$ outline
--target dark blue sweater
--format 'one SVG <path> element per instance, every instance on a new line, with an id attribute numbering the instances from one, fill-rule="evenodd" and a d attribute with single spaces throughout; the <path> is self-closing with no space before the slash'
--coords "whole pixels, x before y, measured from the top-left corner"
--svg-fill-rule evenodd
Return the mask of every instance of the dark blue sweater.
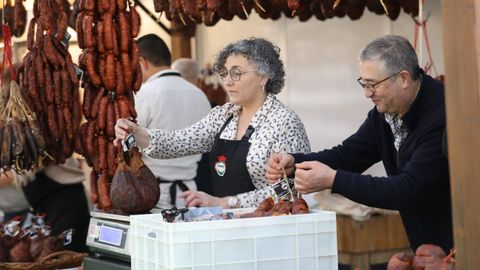
<path id="1" fill-rule="evenodd" d="M 453 246 L 453 239 L 448 161 L 442 153 L 441 143 L 445 125 L 444 85 L 425 74 L 420 89 L 416 99 L 409 110 L 402 118 L 409 132 L 398 153 L 395 149 L 393 135 L 389 126 L 384 119 L 384 115 L 374 108 L 368 113 L 368 117 L 355 134 L 346 139 L 342 144 L 331 149 L 309 154 L 294 154 L 295 163 L 310 160 L 319 161 L 337 170 L 332 189 L 332 193 L 338 193 L 352 200 L 369 206 L 388 209 L 399 210 L 413 251 L 422 243 L 431 243 L 441 246 L 447 253 Z M 388 177 L 377 177 L 360 174 L 378 161 L 382 161 L 386 170 Z"/>

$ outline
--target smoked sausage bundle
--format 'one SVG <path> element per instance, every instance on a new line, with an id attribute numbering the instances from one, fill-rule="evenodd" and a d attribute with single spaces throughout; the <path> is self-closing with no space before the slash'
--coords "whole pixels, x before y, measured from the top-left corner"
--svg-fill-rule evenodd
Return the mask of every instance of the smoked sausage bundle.
<path id="1" fill-rule="evenodd" d="M 70 35 L 67 33 L 68 21 L 68 15 L 64 7 L 64 0 L 35 0 L 33 8 L 34 17 L 30 21 L 28 28 L 27 43 L 28 52 L 18 70 L 20 87 L 25 98 L 37 117 L 42 134 L 45 134 L 46 150 L 52 158 L 44 161 L 59 164 L 65 163 L 66 158 L 71 156 L 75 148 L 81 147 L 80 143 L 75 144 L 76 134 L 78 134 L 81 117 L 81 109 L 79 95 L 79 81 L 77 75 L 76 68 L 68 51 L 68 39 Z M 75 149 L 80 153 L 83 149 Z"/>
<path id="2" fill-rule="evenodd" d="M 7 0 L 4 2 L 3 11 L 1 6 L 0 9 L 0 22 L 3 18 L 3 23 L 10 25 L 11 29 L 13 35 L 17 37 L 21 37 L 25 31 L 27 23 L 27 13 L 24 5 L 22 0 L 16 0 L 12 6 L 12 0 Z M 0 37 L 4 36 L 3 35 L 1 27 L 0 28 Z M 1 17 L 4 16 L 4 18 Z"/>
<path id="3" fill-rule="evenodd" d="M 81 143 L 84 147 L 83 154 L 89 165 L 94 168 L 91 176 L 92 200 L 100 209 L 107 210 L 113 207 L 110 197 L 110 186 L 118 165 L 115 158 L 121 150 L 113 145 L 115 134 L 114 127 L 118 118 L 136 118 L 136 112 L 134 106 L 134 92 L 138 91 L 142 83 L 142 75 L 139 63 L 139 50 L 135 40 L 139 33 L 140 18 L 134 6 L 128 0 L 76 0 L 79 11 L 76 21 L 77 36 L 79 45 L 83 50 L 79 57 L 79 67 L 86 72 L 82 80 L 84 91 L 82 110 L 87 121 L 81 125 L 80 131 Z"/>
<path id="4" fill-rule="evenodd" d="M 35 116 L 27 105 L 22 96 L 19 86 L 15 81 L 11 81 L 10 85 L 10 89 L 4 89 L 4 91 L 9 91 L 9 98 L 5 105 L 2 101 L 0 105 L 1 110 L 0 115 L 0 173 L 11 169 L 15 170 L 18 174 L 22 174 L 29 170 L 41 168 L 44 158 L 49 155 L 46 152 L 46 146 L 37 121 Z"/>

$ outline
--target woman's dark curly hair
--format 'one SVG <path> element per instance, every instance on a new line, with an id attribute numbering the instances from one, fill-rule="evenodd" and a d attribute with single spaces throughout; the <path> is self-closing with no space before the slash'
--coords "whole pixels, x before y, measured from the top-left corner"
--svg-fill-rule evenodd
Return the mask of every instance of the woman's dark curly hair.
<path id="1" fill-rule="evenodd" d="M 269 79 L 265 86 L 265 90 L 267 93 L 278 94 L 284 86 L 285 80 L 285 72 L 282 60 L 280 58 L 280 49 L 272 44 L 272 43 L 262 38 L 252 38 L 248 39 L 245 39 L 229 44 L 218 53 L 215 59 L 214 66 L 214 70 L 218 73 L 225 71 L 225 62 L 230 55 L 241 55 L 247 58 L 247 60 L 257 68 L 257 73 L 260 75 L 266 75 Z"/>

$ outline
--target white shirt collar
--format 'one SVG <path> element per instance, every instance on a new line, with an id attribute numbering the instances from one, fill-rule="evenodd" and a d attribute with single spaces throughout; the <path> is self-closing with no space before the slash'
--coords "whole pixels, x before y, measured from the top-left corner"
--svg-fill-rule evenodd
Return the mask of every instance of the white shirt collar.
<path id="1" fill-rule="evenodd" d="M 178 71 L 170 69 L 165 69 L 167 70 L 162 70 L 155 73 L 149 77 L 146 81 L 147 82 L 149 82 L 159 77 L 161 74 L 169 72 L 174 72 L 179 73 Z"/>

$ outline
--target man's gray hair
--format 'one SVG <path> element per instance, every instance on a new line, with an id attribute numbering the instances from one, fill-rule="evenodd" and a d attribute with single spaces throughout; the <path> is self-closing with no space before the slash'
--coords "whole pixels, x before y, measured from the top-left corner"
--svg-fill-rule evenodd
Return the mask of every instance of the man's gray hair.
<path id="1" fill-rule="evenodd" d="M 251 38 L 249 39 L 245 39 L 229 44 L 217 54 L 214 65 L 214 69 L 217 73 L 225 70 L 225 62 L 230 55 L 241 55 L 247 58 L 250 64 L 255 66 L 258 74 L 267 76 L 269 79 L 265 87 L 265 91 L 268 93 L 278 94 L 284 86 L 285 80 L 285 72 L 282 60 L 280 58 L 280 49 L 272 44 L 271 42 L 261 38 Z"/>
<path id="2" fill-rule="evenodd" d="M 172 63 L 171 68 L 179 72 L 183 78 L 195 85 L 196 85 L 198 80 L 200 76 L 200 69 L 198 64 L 195 60 L 187 58 L 179 58 Z"/>
<path id="3" fill-rule="evenodd" d="M 416 53 L 409 41 L 405 37 L 394 35 L 387 35 L 376 39 L 367 45 L 360 54 L 359 61 L 377 61 L 381 64 L 383 64 L 383 71 L 388 75 L 394 74 L 403 70 L 408 71 L 412 77 L 413 80 L 417 80 L 420 74 L 420 70 Z"/>

